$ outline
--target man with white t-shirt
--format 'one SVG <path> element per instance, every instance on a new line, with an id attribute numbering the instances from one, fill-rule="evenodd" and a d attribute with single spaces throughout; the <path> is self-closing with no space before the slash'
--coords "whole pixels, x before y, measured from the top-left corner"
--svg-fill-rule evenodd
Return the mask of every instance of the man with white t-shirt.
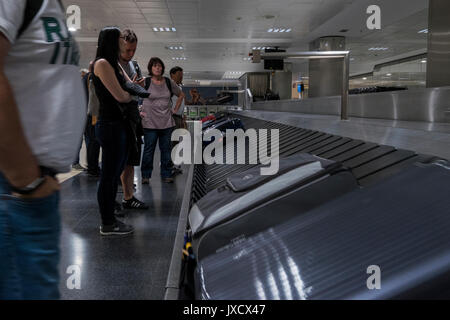
<path id="1" fill-rule="evenodd" d="M 85 121 L 86 109 L 79 107 L 86 105 L 78 66 L 79 52 L 75 42 L 67 28 L 64 10 L 59 0 L 1 0 L 0 5 L 0 280 L 0 299 L 59 299 L 59 278 L 58 273 L 60 222 L 58 207 L 59 199 L 59 186 L 55 174 L 69 171 L 75 157 Z"/>

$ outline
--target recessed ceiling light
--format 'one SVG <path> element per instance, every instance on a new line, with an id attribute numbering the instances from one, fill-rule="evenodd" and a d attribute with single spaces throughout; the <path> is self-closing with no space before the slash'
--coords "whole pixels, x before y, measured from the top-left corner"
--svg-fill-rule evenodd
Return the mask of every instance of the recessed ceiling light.
<path id="1" fill-rule="evenodd" d="M 292 30 L 293 29 L 289 28 L 285 31 L 287 32 L 291 32 Z"/>
<path id="2" fill-rule="evenodd" d="M 422 60 L 421 63 L 427 63 L 427 60 Z"/>
<path id="3" fill-rule="evenodd" d="M 159 29 L 155 27 L 152 29 L 156 32 L 160 31 L 159 30 Z"/>
<path id="4" fill-rule="evenodd" d="M 272 33 L 274 29 L 272 28 L 270 28 L 270 30 L 269 28 L 267 32 L 271 33 L 271 31 Z"/>
<path id="5" fill-rule="evenodd" d="M 286 29 L 280 29 L 280 32 L 285 32 Z"/>
<path id="6" fill-rule="evenodd" d="M 160 27 L 159 29 L 162 33 L 164 30 L 164 28 Z"/>
<path id="7" fill-rule="evenodd" d="M 274 33 L 275 31 L 276 33 L 280 31 L 280 29 L 276 28 L 278 29 L 274 29 Z"/>
<path id="8" fill-rule="evenodd" d="M 389 77 L 393 75 L 391 73 L 387 73 L 386 76 L 390 76 Z"/>
<path id="9" fill-rule="evenodd" d="M 367 78 L 365 77 L 361 78 L 364 80 L 367 80 Z"/>

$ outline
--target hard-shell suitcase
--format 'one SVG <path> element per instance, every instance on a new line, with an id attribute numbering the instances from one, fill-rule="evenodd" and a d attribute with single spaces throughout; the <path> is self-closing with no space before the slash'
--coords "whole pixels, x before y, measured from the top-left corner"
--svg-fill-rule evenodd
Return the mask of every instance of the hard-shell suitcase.
<path id="1" fill-rule="evenodd" d="M 188 217 L 194 240 L 194 250 L 200 258 L 212 253 L 220 246 L 228 244 L 237 238 L 249 235 L 287 220 L 327 201 L 353 190 L 358 187 L 356 180 L 351 173 L 343 168 L 340 163 L 324 159 L 308 154 L 298 154 L 285 158 L 280 158 L 278 174 L 268 176 L 262 176 L 260 171 L 262 166 L 260 165 L 228 177 L 225 184 L 210 192 L 192 206 Z M 292 204 L 295 210 L 277 210 L 261 213 L 260 208 L 275 203 L 282 203 L 284 202 Z M 201 239 L 204 234 L 206 239 Z"/>
<path id="2" fill-rule="evenodd" d="M 450 189 L 450 167 L 447 161 L 430 164 L 414 164 L 407 169 L 379 183 L 366 188 L 356 190 L 296 217 L 285 223 L 266 230 L 250 237 L 241 239 L 217 252 L 200 260 L 196 270 L 195 280 L 198 299 L 288 299 L 367 299 L 450 298 L 450 198 L 447 193 Z"/>

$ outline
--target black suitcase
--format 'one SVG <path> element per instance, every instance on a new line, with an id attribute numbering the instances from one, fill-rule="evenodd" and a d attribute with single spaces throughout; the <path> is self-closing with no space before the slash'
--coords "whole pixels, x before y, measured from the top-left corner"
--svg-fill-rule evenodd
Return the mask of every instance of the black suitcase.
<path id="1" fill-rule="evenodd" d="M 226 138 L 226 130 L 230 129 L 232 130 L 236 130 L 240 129 L 245 130 L 241 120 L 237 118 L 222 118 L 221 120 L 215 121 L 206 125 L 204 129 L 202 124 L 202 128 L 203 134 L 205 134 L 209 131 L 215 129 L 215 130 L 219 130 L 222 134 L 221 138 L 224 142 Z M 214 137 L 209 141 L 203 141 L 203 145 L 204 147 L 211 143 L 215 140 Z"/>
<path id="2" fill-rule="evenodd" d="M 299 154 L 284 158 L 280 158 L 278 174 L 270 176 L 264 176 L 260 175 L 261 164 L 245 171 L 237 173 L 228 177 L 225 184 L 207 194 L 192 206 L 188 217 L 194 240 L 193 246 L 198 260 L 214 252 L 220 247 L 233 241 L 237 238 L 245 237 L 285 221 L 312 208 L 346 193 L 358 187 L 356 180 L 350 172 L 343 168 L 340 163 L 324 159 L 308 154 Z M 286 201 L 293 205 L 296 210 L 274 211 L 261 211 L 260 208 Z"/>
<path id="3" fill-rule="evenodd" d="M 405 299 L 450 298 L 450 168 L 447 162 L 430 164 L 416 164 L 388 179 L 370 187 L 356 190 L 312 210 L 285 223 L 236 242 L 220 251 L 199 261 L 195 275 L 197 299 L 230 299 L 235 300 L 284 299 Z M 379 267 L 380 289 L 373 288 L 374 270 Z M 281 201 L 279 210 L 283 210 Z"/>

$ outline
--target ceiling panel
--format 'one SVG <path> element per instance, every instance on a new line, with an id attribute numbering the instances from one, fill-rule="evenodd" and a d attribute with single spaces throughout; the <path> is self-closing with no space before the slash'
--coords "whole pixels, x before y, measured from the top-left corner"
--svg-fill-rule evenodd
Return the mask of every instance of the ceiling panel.
<path id="1" fill-rule="evenodd" d="M 187 71 L 195 71 L 191 76 L 196 77 L 203 72 L 214 70 L 208 77 L 216 73 L 221 75 L 230 68 L 240 67 L 244 71 L 263 67 L 243 61 L 253 46 L 270 46 L 277 45 L 288 50 L 307 50 L 311 34 L 334 21 L 340 16 L 360 5 L 363 0 L 293 0 L 164 0 L 160 1 L 128 0 L 62 0 L 65 5 L 78 4 L 82 11 L 82 29 L 76 32 L 75 36 L 81 40 L 83 67 L 87 64 L 95 53 L 98 32 L 105 26 L 115 25 L 134 29 L 140 40 L 136 57 L 142 63 L 148 61 L 149 56 L 158 55 L 170 65 L 174 56 L 186 56 L 189 60 L 181 62 Z M 427 35 L 416 33 L 427 26 L 427 11 L 426 7 L 405 16 L 399 15 L 398 19 L 392 18 L 380 32 L 349 32 L 346 42 L 352 57 L 351 70 L 360 70 L 380 61 L 426 48 Z M 334 23 L 335 29 L 328 29 L 330 34 L 339 34 L 339 27 L 344 24 L 352 26 L 354 16 L 350 15 L 342 22 Z M 292 32 L 288 34 L 267 33 L 270 27 L 292 27 Z M 175 53 L 164 48 L 171 44 L 184 44 L 185 50 Z M 177 32 L 153 32 L 152 27 L 177 27 Z M 372 52 L 367 49 L 374 46 L 384 46 L 390 48 L 385 51 Z M 396 0 L 397 7 L 410 6 L 411 0 Z M 373 0 L 378 2 L 387 0 Z"/>

